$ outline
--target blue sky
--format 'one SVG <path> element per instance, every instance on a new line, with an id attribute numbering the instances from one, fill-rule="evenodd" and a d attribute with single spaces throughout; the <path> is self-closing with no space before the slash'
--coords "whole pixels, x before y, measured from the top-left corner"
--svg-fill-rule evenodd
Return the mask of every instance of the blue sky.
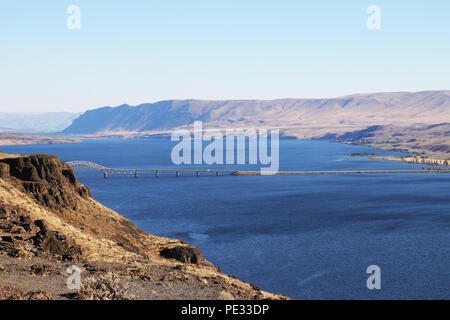
<path id="1" fill-rule="evenodd" d="M 188 0 L 156 1 L 52 0 L 2 0 L 0 15 L 0 59 L 1 63 L 0 84 L 0 112 L 80 111 L 108 105 L 133 104 L 169 99 L 255 99 L 332 97 L 355 93 L 387 91 L 412 91 L 442 89 L 450 89 L 450 0 L 415 1 L 395 0 L 344 0 L 286 1 L 242 0 L 238 1 Z M 81 30 L 69 30 L 66 26 L 68 5 L 78 5 L 81 10 Z M 366 27 L 367 9 L 371 5 L 378 5 L 381 10 L 381 30 L 370 30 Z"/>

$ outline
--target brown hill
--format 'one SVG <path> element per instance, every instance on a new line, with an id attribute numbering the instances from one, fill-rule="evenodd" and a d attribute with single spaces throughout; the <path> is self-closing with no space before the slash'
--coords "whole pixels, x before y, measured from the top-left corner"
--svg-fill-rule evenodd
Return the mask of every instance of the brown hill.
<path id="1" fill-rule="evenodd" d="M 71 134 L 130 136 L 138 136 L 145 137 L 157 134 L 167 134 L 177 127 L 190 128 L 195 120 L 202 120 L 204 129 L 215 128 L 279 128 L 282 136 L 303 139 L 314 139 L 325 138 L 329 140 L 350 143 L 368 144 L 383 149 L 402 149 L 420 153 L 424 152 L 428 156 L 448 158 L 450 149 L 450 138 L 441 124 L 440 133 L 434 124 L 446 122 L 450 124 L 450 91 L 424 91 L 422 92 L 406 92 L 359 94 L 329 99 L 238 100 L 214 101 L 190 100 L 174 100 L 130 106 L 106 107 L 88 111 L 75 120 L 64 132 Z M 375 134 L 374 138 L 363 136 L 364 134 Z"/>
<path id="2" fill-rule="evenodd" d="M 450 91 L 427 91 L 423 92 L 408 92 L 361 94 L 329 99 L 289 99 L 267 100 L 235 100 L 215 101 L 193 100 L 171 100 L 134 106 L 124 105 L 116 107 L 105 107 L 87 111 L 74 121 L 64 132 L 72 134 L 127 133 L 160 132 L 169 131 L 175 128 L 189 126 L 196 120 L 202 120 L 205 127 L 211 128 L 252 127 L 261 127 L 280 128 L 285 134 L 303 138 L 317 137 L 326 133 L 352 131 L 374 125 L 383 125 L 390 124 L 408 126 L 417 123 L 433 124 L 446 121 L 450 123 Z"/>

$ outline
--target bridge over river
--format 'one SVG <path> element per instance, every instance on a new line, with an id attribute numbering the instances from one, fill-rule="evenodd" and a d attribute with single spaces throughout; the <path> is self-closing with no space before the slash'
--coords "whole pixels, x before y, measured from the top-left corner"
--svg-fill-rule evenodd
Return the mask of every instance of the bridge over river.
<path id="1" fill-rule="evenodd" d="M 119 168 L 109 168 L 92 162 L 84 161 L 71 161 L 66 163 L 75 170 L 96 171 L 103 173 L 105 179 L 111 174 L 130 174 L 137 178 L 139 176 L 139 172 L 152 172 L 158 177 L 161 172 L 173 172 L 178 178 L 181 173 L 195 173 L 196 177 L 203 173 L 212 173 L 217 176 L 224 174 L 240 176 L 249 175 L 292 175 L 343 174 L 391 174 L 414 173 L 450 173 L 450 169 L 432 168 L 428 168 L 412 170 L 357 170 L 335 171 L 285 171 L 263 172 L 257 170 L 253 171 L 233 170 L 205 169 L 159 169 Z"/>

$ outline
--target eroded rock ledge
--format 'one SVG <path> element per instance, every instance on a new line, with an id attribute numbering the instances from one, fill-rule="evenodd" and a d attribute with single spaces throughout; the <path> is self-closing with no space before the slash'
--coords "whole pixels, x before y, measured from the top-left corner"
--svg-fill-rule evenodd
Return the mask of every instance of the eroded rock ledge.
<path id="1" fill-rule="evenodd" d="M 78 183 L 75 174 L 71 168 L 56 157 L 51 155 L 43 155 L 38 154 L 25 157 L 10 158 L 1 160 L 4 173 L 9 166 L 9 176 L 17 179 L 18 185 L 34 197 L 40 204 L 53 209 L 70 208 L 77 209 L 78 200 L 78 196 L 87 199 L 91 196 L 90 190 L 86 187 Z"/>

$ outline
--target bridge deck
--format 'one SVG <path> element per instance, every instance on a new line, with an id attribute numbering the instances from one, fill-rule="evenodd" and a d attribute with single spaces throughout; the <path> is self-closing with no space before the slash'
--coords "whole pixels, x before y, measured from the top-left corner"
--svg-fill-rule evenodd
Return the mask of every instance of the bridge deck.
<path id="1" fill-rule="evenodd" d="M 236 170 L 225 170 L 203 169 L 150 169 L 140 169 L 118 168 L 106 168 L 102 169 L 88 168 L 74 168 L 74 170 L 91 171 L 101 171 L 121 173 L 125 173 L 146 172 L 192 172 L 190 173 L 202 172 L 207 173 L 205 172 L 213 173 L 217 172 L 224 173 L 234 173 L 238 171 Z"/>
<path id="2" fill-rule="evenodd" d="M 203 169 L 139 169 L 117 168 L 106 168 L 102 169 L 86 168 L 74 168 L 75 170 L 90 171 L 100 171 L 107 174 L 120 173 L 136 174 L 139 172 L 153 172 L 157 173 L 161 172 L 188 173 L 214 173 L 218 174 L 222 173 L 234 175 L 299 175 L 322 174 L 383 174 L 414 173 L 450 173 L 450 169 L 433 169 L 411 170 L 355 170 L 333 171 L 283 171 L 262 173 L 259 171 L 231 170 Z"/>

